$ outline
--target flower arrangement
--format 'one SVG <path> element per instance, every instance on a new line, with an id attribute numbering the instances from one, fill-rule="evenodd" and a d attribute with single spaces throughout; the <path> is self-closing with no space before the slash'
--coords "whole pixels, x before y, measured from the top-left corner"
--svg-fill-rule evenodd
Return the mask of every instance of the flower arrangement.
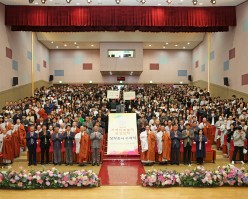
<path id="1" fill-rule="evenodd" d="M 143 174 L 141 175 L 142 183 L 143 186 L 154 186 L 158 187 L 171 186 L 179 186 L 181 182 L 180 183 L 180 178 L 178 173 L 175 171 L 168 170 L 160 171 L 154 170 L 150 171 L 150 170 L 145 174 Z"/>
<path id="2" fill-rule="evenodd" d="M 158 170 L 147 171 L 146 174 L 141 175 L 142 186 L 157 187 L 181 186 L 186 187 L 208 187 L 231 186 L 248 186 L 248 171 L 243 168 L 240 169 L 230 164 L 229 165 L 217 168 L 217 170 L 212 171 L 206 170 L 203 166 L 198 166 L 192 170 L 186 170 L 183 172 L 177 173 L 176 171 L 166 170 L 162 171 Z"/>
<path id="3" fill-rule="evenodd" d="M 38 189 L 57 188 L 80 187 L 96 187 L 100 186 L 100 181 L 97 175 L 90 170 L 89 171 L 83 170 L 72 171 L 66 172 L 59 172 L 55 167 L 50 170 L 36 171 L 30 170 L 32 171 L 28 171 L 21 169 L 19 172 L 10 170 L 6 171 L 0 171 L 0 189 Z"/>

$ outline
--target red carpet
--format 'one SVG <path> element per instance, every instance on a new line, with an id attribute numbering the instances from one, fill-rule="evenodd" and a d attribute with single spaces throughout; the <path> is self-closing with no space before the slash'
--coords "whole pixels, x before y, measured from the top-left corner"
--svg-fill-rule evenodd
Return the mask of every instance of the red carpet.
<path id="1" fill-rule="evenodd" d="M 140 175 L 144 173 L 145 173 L 144 167 L 141 163 L 140 158 L 139 156 L 105 156 L 104 159 L 103 163 L 100 169 L 99 176 L 101 179 L 101 185 L 122 186 L 128 186 L 139 185 L 141 184 Z"/>

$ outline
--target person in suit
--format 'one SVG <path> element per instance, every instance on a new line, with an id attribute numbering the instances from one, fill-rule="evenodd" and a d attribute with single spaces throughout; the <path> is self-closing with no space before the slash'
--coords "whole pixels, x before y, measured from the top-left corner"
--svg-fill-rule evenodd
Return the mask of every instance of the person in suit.
<path id="1" fill-rule="evenodd" d="M 28 164 L 29 166 L 33 164 L 34 165 L 36 166 L 37 165 L 36 160 L 36 152 L 37 144 L 36 140 L 38 139 L 38 135 L 34 130 L 34 125 L 32 125 L 30 126 L 30 130 L 26 135 L 27 145 L 29 153 L 29 164 Z"/>
<path id="2" fill-rule="evenodd" d="M 181 132 L 186 129 L 184 124 L 184 120 L 180 120 L 179 124 L 178 125 L 178 130 Z"/>
<path id="3" fill-rule="evenodd" d="M 205 143 L 207 140 L 206 136 L 204 134 L 203 136 L 203 131 L 201 128 L 198 133 L 195 137 L 194 139 L 196 143 L 196 156 L 197 164 L 201 164 L 199 165 L 203 164 L 203 160 L 205 156 L 206 152 L 205 151 Z"/>
<path id="4" fill-rule="evenodd" d="M 186 164 L 191 165 L 191 151 L 194 138 L 194 131 L 190 129 L 190 124 L 188 123 L 184 126 L 186 126 L 186 129 L 182 131 L 182 135 L 184 150 L 184 164 L 186 165 L 188 165 Z"/>
<path id="5" fill-rule="evenodd" d="M 172 165 L 175 164 L 179 165 L 179 161 L 180 145 L 180 141 L 182 137 L 182 135 L 180 131 L 178 131 L 178 125 L 175 125 L 173 126 L 173 130 L 170 134 L 170 138 L 171 136 L 172 143 L 171 148 L 172 146 L 171 159 L 171 163 Z"/>
<path id="6" fill-rule="evenodd" d="M 60 127 L 56 126 L 54 128 L 54 133 L 51 135 L 53 143 L 54 159 L 54 165 L 58 165 L 57 164 L 61 165 L 61 142 L 63 139 L 63 137 L 61 133 L 59 133 L 59 128 Z"/>
<path id="7" fill-rule="evenodd" d="M 103 138 L 102 134 L 99 132 L 98 131 L 98 127 L 96 126 L 94 126 L 93 131 L 90 135 L 91 144 L 92 152 L 93 152 L 92 157 L 92 165 L 93 167 L 96 163 L 97 165 L 98 166 L 99 166 L 100 160 L 100 153 L 101 141 Z"/>
<path id="8" fill-rule="evenodd" d="M 63 136 L 64 142 L 65 151 L 66 157 L 66 161 L 65 165 L 67 166 L 69 165 L 73 165 L 72 163 L 73 153 L 72 155 L 73 146 L 74 138 L 74 134 L 75 133 L 71 132 L 71 127 L 72 126 L 68 125 L 66 126 L 66 130 Z"/>
<path id="9" fill-rule="evenodd" d="M 40 140 L 41 156 L 41 164 L 44 165 L 44 159 L 46 153 L 46 164 L 49 164 L 49 153 L 50 143 L 51 135 L 49 131 L 47 131 L 47 128 L 45 124 L 43 124 L 42 128 L 42 132 L 41 130 L 39 137 L 40 135 Z"/>

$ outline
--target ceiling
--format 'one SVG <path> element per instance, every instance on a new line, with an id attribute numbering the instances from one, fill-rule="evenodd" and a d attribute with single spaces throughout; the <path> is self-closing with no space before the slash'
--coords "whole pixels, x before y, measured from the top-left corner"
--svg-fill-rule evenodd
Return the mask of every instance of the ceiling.
<path id="1" fill-rule="evenodd" d="M 40 0 L 36 0 L 31 4 L 29 2 L 29 0 L 0 0 L 0 2 L 6 5 L 34 5 L 37 6 L 37 5 L 54 6 L 115 6 L 117 5 L 115 1 L 116 0 L 92 0 L 92 3 L 88 4 L 86 0 L 71 0 L 70 4 L 66 3 L 66 0 L 46 0 L 46 4 L 42 4 Z M 146 0 L 145 4 L 140 3 L 140 0 L 121 0 L 120 4 L 117 6 L 193 6 L 192 4 L 192 0 L 172 0 L 172 3 L 170 4 L 167 3 L 166 0 Z M 217 2 L 215 6 L 236 6 L 248 0 L 216 0 Z M 209 0 L 198 0 L 198 5 L 196 6 L 212 6 L 212 5 Z"/>
<path id="2" fill-rule="evenodd" d="M 38 40 L 44 44 L 48 49 L 99 49 L 100 43 L 105 42 L 139 42 L 143 43 L 145 49 L 181 49 L 190 50 L 195 48 L 204 38 L 205 33 L 172 33 L 166 32 L 162 33 L 140 32 L 139 31 L 133 32 L 124 32 L 66 32 L 62 33 L 50 32 L 49 33 L 41 32 L 36 33 Z"/>

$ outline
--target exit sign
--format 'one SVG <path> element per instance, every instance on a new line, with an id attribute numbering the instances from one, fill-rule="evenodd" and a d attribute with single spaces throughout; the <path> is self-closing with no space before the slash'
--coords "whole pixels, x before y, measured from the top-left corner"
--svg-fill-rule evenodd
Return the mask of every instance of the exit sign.
<path id="1" fill-rule="evenodd" d="M 125 77 L 117 77 L 117 81 L 125 81 Z"/>

